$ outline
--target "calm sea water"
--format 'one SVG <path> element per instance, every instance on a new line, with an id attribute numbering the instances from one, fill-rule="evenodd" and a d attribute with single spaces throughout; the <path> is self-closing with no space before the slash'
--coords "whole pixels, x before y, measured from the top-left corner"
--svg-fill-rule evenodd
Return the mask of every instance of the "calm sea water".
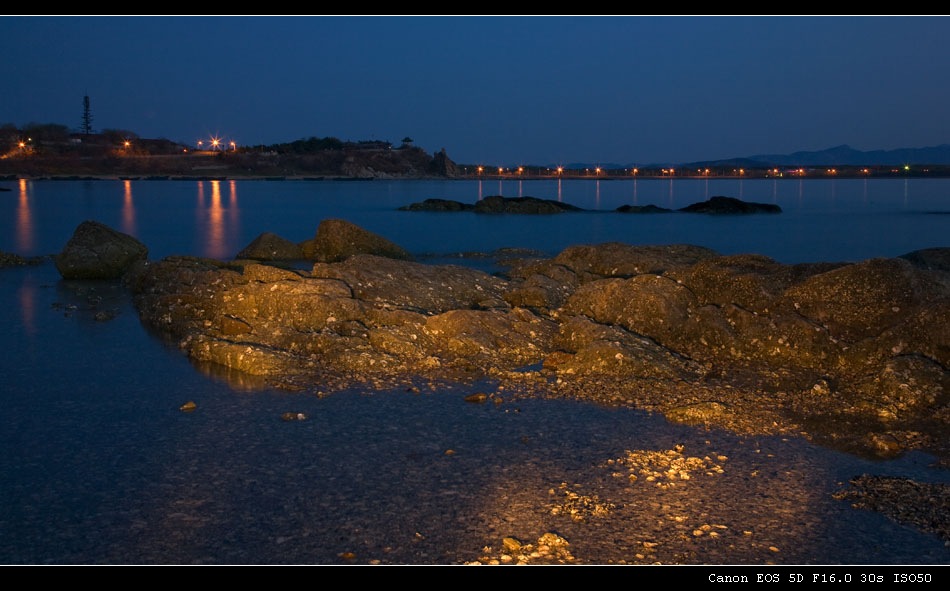
<path id="1" fill-rule="evenodd" d="M 711 247 L 725 254 L 756 252 L 784 262 L 858 260 L 881 256 L 896 256 L 916 249 L 950 244 L 947 215 L 950 210 L 950 179 L 825 180 L 807 179 L 737 180 L 669 180 L 553 181 L 20 181 L 2 183 L 12 191 L 0 194 L 0 250 L 26 255 L 58 253 L 79 223 L 90 218 L 137 237 L 149 247 L 152 259 L 178 253 L 229 259 L 262 232 L 273 232 L 296 242 L 311 238 L 322 218 L 343 218 L 391 239 L 415 254 L 439 254 L 522 246 L 553 254 L 570 245 L 615 241 L 639 244 L 691 243 Z M 560 200 L 590 211 L 582 215 L 532 216 L 495 216 L 396 211 L 402 206 L 429 198 L 443 198 L 472 203 L 488 195 L 525 196 Z M 621 215 L 612 211 L 625 204 L 680 208 L 717 195 L 779 205 L 784 213 L 774 216 Z"/>
<path id="2" fill-rule="evenodd" d="M 739 464 L 761 460 L 762 449 L 783 460 L 781 474 L 802 474 L 796 484 L 824 494 L 801 512 L 823 524 L 820 537 L 799 543 L 789 561 L 835 564 L 950 564 L 950 556 L 940 540 L 829 499 L 835 484 L 865 472 L 945 481 L 918 453 L 893 462 L 871 462 L 797 441 L 758 439 L 753 443 L 726 433 L 697 432 L 646 414 L 567 401 L 527 401 L 516 414 L 462 403 L 463 390 L 423 394 L 359 391 L 322 398 L 263 389 L 249 377 L 194 366 L 175 348 L 142 328 L 127 293 L 112 282 L 66 282 L 49 262 L 33 267 L 0 269 L 0 564 L 335 564 L 349 550 L 390 563 L 457 563 L 475 559 L 481 546 L 498 543 L 506 531 L 481 532 L 475 524 L 491 510 L 470 505 L 462 491 L 529 487 L 518 479 L 530 472 L 546 490 L 630 449 L 668 449 L 675 444 L 717 448 Z M 344 218 L 390 239 L 422 257 L 521 246 L 553 255 L 569 245 L 619 241 L 637 244 L 694 243 L 726 253 L 757 252 L 784 262 L 860 260 L 950 244 L 950 180 L 794 180 L 482 181 L 6 181 L 0 194 L 0 250 L 28 256 L 58 253 L 82 220 L 94 219 L 143 240 L 154 259 L 178 253 L 228 259 L 264 231 L 297 241 L 312 237 L 322 218 Z M 592 211 L 551 216 L 488 216 L 465 213 L 400 212 L 397 207 L 434 197 L 470 202 L 495 194 L 558 199 Z M 611 211 L 624 203 L 680 208 L 718 194 L 781 205 L 781 215 L 718 217 L 691 214 L 625 215 Z M 290 423 L 278 419 L 286 411 L 306 413 L 310 420 Z M 96 321 L 95 310 L 116 311 L 112 321 Z M 193 414 L 178 411 L 187 400 L 199 404 Z M 444 451 L 459 450 L 455 463 L 446 465 Z"/>

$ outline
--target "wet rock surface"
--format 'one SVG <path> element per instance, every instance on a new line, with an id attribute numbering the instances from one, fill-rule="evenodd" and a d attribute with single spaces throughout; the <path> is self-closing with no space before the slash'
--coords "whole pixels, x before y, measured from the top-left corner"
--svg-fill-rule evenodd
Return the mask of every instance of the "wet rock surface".
<path id="1" fill-rule="evenodd" d="M 918 267 L 906 258 L 878 259 L 852 263 L 785 265 L 757 255 L 724 256 L 690 245 L 650 246 L 604 245 L 571 248 L 548 260 L 514 261 L 506 274 L 494 275 L 457 265 L 433 265 L 361 253 L 338 262 L 314 264 L 310 271 L 279 269 L 263 264 L 174 257 L 152 263 L 132 282 L 142 320 L 176 340 L 189 356 L 265 377 L 277 386 L 330 392 L 353 382 L 398 385 L 421 377 L 433 381 L 490 379 L 525 396 L 576 397 L 661 412 L 685 421 L 706 422 L 742 432 L 796 432 L 856 452 L 886 457 L 917 448 L 947 456 L 950 283 L 945 271 Z"/>
<path id="2" fill-rule="evenodd" d="M 257 261 L 170 257 L 138 267 L 126 277 L 142 322 L 177 344 L 192 360 L 257 376 L 270 386 L 324 396 L 356 386 L 377 390 L 490 383 L 479 400 L 503 404 L 532 399 L 574 399 L 659 413 L 674 423 L 727 430 L 740 435 L 790 435 L 871 459 L 897 458 L 909 452 L 933 453 L 939 466 L 950 466 L 950 276 L 938 262 L 946 258 L 942 249 L 853 263 L 781 264 L 758 254 L 727 256 L 693 245 L 634 246 L 615 243 L 572 247 L 552 258 L 510 258 L 505 273 L 491 274 L 457 265 L 433 265 L 377 254 L 357 253 L 300 270 Z M 932 514 L 932 499 L 947 495 L 944 484 L 924 489 L 908 481 L 890 487 L 859 478 L 839 498 L 946 538 L 948 516 Z M 499 538 L 476 562 L 483 564 L 529 562 L 568 563 L 579 554 L 566 526 L 551 536 Z M 652 450 L 611 460 L 612 477 L 642 486 L 647 463 L 664 465 L 652 470 L 666 478 L 717 478 L 717 455 L 680 458 L 675 447 L 662 459 Z M 558 517 L 617 515 L 616 502 L 567 487 L 550 493 Z M 715 539 L 727 533 L 748 540 L 753 534 L 733 531 L 719 522 L 691 523 L 686 540 Z M 688 555 L 658 553 L 646 538 L 634 554 L 637 562 L 691 562 Z M 748 550 L 760 560 L 780 550 L 755 544 Z"/>

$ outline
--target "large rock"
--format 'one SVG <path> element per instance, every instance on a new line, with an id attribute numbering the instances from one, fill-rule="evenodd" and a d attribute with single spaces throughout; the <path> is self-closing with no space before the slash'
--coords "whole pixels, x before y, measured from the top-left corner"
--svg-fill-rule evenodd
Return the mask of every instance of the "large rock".
<path id="1" fill-rule="evenodd" d="M 119 279 L 137 264 L 145 262 L 148 256 L 148 248 L 134 237 L 117 231 L 101 223 L 94 221 L 84 221 L 76 229 L 65 247 L 55 258 L 55 264 L 62 277 L 66 279 Z"/>
<path id="2" fill-rule="evenodd" d="M 270 232 L 265 232 L 260 235 L 235 256 L 239 259 L 249 259 L 265 261 L 291 261 L 304 259 L 303 249 L 296 243 Z"/>
<path id="3" fill-rule="evenodd" d="M 344 220 L 336 219 L 326 219 L 321 222 L 314 238 L 301 244 L 302 252 L 307 259 L 320 262 L 338 262 L 357 254 L 370 254 L 395 259 L 412 260 L 412 255 L 400 246 L 383 237 Z"/>
<path id="4" fill-rule="evenodd" d="M 914 447 L 950 457 L 950 282 L 938 265 L 916 265 L 906 258 L 786 266 L 759 255 L 723 256 L 695 245 L 635 246 L 612 243 L 568 248 L 554 258 L 524 261 L 502 277 L 455 265 L 432 265 L 369 254 L 355 254 L 337 262 L 316 262 L 309 271 L 177 257 L 149 264 L 133 284 L 142 321 L 175 338 L 190 357 L 266 377 L 273 385 L 327 391 L 369 381 L 378 386 L 443 380 L 496 380 L 506 396 L 530 395 L 572 397 L 662 412 L 674 420 L 705 422 L 747 433 L 807 433 L 810 437 L 875 455 L 890 455 Z M 927 260 L 942 260 L 947 253 L 932 251 Z"/>

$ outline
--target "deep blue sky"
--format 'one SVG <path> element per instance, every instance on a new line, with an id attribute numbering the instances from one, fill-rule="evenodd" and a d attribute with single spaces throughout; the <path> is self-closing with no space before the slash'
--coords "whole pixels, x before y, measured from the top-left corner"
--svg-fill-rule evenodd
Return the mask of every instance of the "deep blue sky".
<path id="1" fill-rule="evenodd" d="M 400 142 L 406 135 L 431 154 L 443 148 L 455 162 L 512 165 L 581 162 L 596 164 L 673 163 L 822 149 L 846 143 L 859 150 L 929 147 L 950 142 L 950 18 L 937 16 L 901 17 L 683 17 L 623 16 L 432 17 L 252 16 L 172 17 L 6 16 L 0 18 L 0 124 L 57 123 L 80 128 L 85 94 L 90 97 L 94 129 L 124 129 L 147 138 L 164 138 L 190 144 L 215 134 L 243 145 L 278 143 L 313 137 Z"/>

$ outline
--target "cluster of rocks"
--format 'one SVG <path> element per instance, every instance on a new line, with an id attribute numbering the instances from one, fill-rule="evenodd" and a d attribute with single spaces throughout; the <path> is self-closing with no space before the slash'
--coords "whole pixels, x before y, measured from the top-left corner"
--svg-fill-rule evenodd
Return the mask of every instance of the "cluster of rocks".
<path id="1" fill-rule="evenodd" d="M 43 257 L 26 257 L 13 253 L 2 251 L 0 251 L 0 268 L 33 265 L 41 264 Z"/>
<path id="2" fill-rule="evenodd" d="M 589 211 L 577 206 L 556 200 L 538 198 L 529 196 L 518 197 L 489 196 L 479 200 L 474 204 L 439 198 L 433 198 L 401 207 L 402 211 L 463 212 L 485 213 L 548 214 Z M 664 208 L 654 205 L 623 205 L 616 208 L 615 212 L 626 213 L 670 213 L 674 212 L 697 213 L 716 215 L 734 215 L 764 213 L 781 213 L 781 208 L 775 204 L 750 202 L 726 196 L 715 196 L 705 201 L 694 203 L 679 209 Z"/>
<path id="3" fill-rule="evenodd" d="M 925 249 L 894 258 L 787 265 L 757 254 L 724 255 L 697 245 L 633 245 L 614 243 L 570 247 L 551 258 L 513 259 L 504 273 L 490 274 L 467 266 L 422 264 L 393 242 L 343 220 L 323 220 L 312 240 L 296 244 L 269 233 L 259 237 L 231 261 L 179 256 L 148 262 L 145 245 L 95 222 L 84 222 L 55 261 L 64 278 L 121 278 L 132 291 L 142 321 L 174 340 L 189 357 L 262 377 L 271 385 L 325 394 L 360 383 L 379 388 L 434 387 L 446 381 L 496 383 L 498 396 L 572 397 L 659 412 L 676 422 L 724 427 L 742 433 L 797 433 L 857 453 L 889 458 L 909 449 L 922 449 L 950 459 L 950 248 Z"/>

